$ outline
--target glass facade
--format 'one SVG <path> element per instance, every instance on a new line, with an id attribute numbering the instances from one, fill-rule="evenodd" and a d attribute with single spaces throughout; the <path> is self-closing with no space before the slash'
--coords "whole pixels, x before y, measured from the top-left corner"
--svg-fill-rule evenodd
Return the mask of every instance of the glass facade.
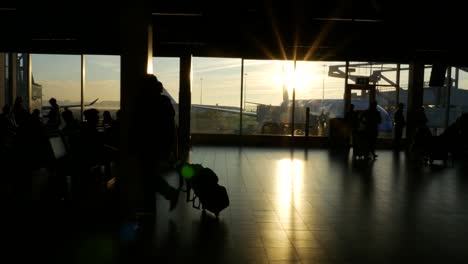
<path id="1" fill-rule="evenodd" d="M 194 57 L 192 61 L 191 120 L 191 133 L 198 134 L 268 135 L 301 136 L 305 134 L 306 108 L 309 108 L 309 136 L 329 136 L 327 119 L 344 116 L 344 102 L 343 98 L 346 79 L 346 62 L 262 60 L 244 60 L 237 58 L 216 58 Z M 120 108 L 120 56 L 85 55 L 85 84 L 84 97 L 81 98 L 81 55 L 68 55 L 5 53 L 2 56 L 3 88 L 2 92 L 4 102 L 11 101 L 14 95 L 30 99 L 30 110 L 41 109 L 43 114 L 47 113 L 45 108 L 49 106 L 48 100 L 53 97 L 57 99 L 59 104 L 72 110 L 78 119 L 81 115 L 81 99 L 86 104 L 95 103 L 84 108 L 97 108 L 102 113 L 109 110 L 114 119 L 116 110 Z M 433 65 L 425 65 L 424 74 L 423 102 L 428 120 L 428 125 L 434 135 L 440 135 L 446 127 L 452 125 L 468 108 L 467 89 L 468 71 L 462 67 L 452 67 L 447 69 L 444 81 L 441 86 L 430 85 Z M 371 84 L 375 84 L 377 101 L 385 114 L 384 121 L 392 124 L 394 112 L 398 103 L 408 104 L 409 65 L 373 62 L 349 62 L 349 84 L 355 84 L 358 77 L 368 77 Z M 178 114 L 180 59 L 156 57 L 153 60 L 155 75 L 163 82 L 166 94 L 170 97 Z M 352 100 L 368 99 L 366 92 L 352 90 Z M 379 138 L 391 138 L 394 132 L 390 130 L 380 130 Z M 31 62 L 31 91 L 28 95 L 29 74 L 28 68 Z M 355 104 L 357 110 L 364 110 L 368 105 Z M 14 74 L 15 82 L 11 82 L 11 67 L 15 67 Z M 9 87 L 14 84 L 16 88 L 14 91 Z"/>

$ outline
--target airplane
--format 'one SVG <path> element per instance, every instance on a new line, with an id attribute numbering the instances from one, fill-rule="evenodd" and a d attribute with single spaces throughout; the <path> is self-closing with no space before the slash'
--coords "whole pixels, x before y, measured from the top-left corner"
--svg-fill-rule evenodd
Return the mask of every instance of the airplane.
<path id="1" fill-rule="evenodd" d="M 252 102 L 248 102 L 249 104 L 256 105 L 256 111 L 241 111 L 240 107 L 212 105 L 192 104 L 191 107 L 192 111 L 213 111 L 234 114 L 238 115 L 242 112 L 242 116 L 254 117 L 257 123 L 256 133 L 261 134 L 291 134 L 288 129 L 291 125 L 290 121 L 291 117 L 292 102 L 289 98 L 287 88 L 283 85 L 283 102 L 279 105 L 275 106 Z M 344 99 L 295 99 L 295 108 L 295 134 L 303 134 L 305 125 L 306 109 L 309 108 L 310 119 L 313 121 L 308 124 L 314 125 L 314 121 L 326 115 L 325 126 L 330 118 L 335 118 L 342 117 L 344 113 Z M 382 122 L 379 125 L 379 131 L 386 133 L 391 133 L 393 128 L 393 122 L 389 113 L 382 107 L 378 104 L 377 108 L 381 115 Z M 368 108 L 369 101 L 364 99 L 352 99 L 351 103 L 355 105 L 355 110 L 360 111 Z M 164 87 L 163 94 L 169 97 L 177 112 L 178 104 Z"/>

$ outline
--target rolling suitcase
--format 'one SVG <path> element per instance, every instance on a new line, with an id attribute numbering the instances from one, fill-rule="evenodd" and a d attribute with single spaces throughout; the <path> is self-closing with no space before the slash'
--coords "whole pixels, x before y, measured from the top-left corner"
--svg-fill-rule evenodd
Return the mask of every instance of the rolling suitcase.
<path id="1" fill-rule="evenodd" d="M 228 194 L 226 188 L 223 186 L 218 184 L 218 177 L 214 171 L 199 164 L 184 164 L 180 171 L 183 177 L 186 181 L 187 189 L 187 201 L 192 202 L 192 206 L 197 209 L 207 210 L 213 213 L 218 218 L 220 212 L 229 206 L 230 203 Z M 184 171 L 190 171 L 190 173 L 182 172 Z M 193 188 L 193 194 L 191 191 Z"/>

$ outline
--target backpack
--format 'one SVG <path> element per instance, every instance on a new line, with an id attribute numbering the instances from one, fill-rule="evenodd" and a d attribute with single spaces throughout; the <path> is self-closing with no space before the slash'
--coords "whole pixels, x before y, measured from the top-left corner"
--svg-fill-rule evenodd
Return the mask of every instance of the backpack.
<path id="1" fill-rule="evenodd" d="M 211 168 L 204 167 L 200 164 L 189 164 L 187 163 L 182 166 L 181 170 L 179 170 L 186 182 L 187 188 L 187 202 L 192 202 L 192 207 L 198 209 L 202 208 L 203 212 L 207 210 L 215 214 L 217 218 L 222 210 L 229 206 L 229 199 L 226 188 L 223 186 L 218 184 L 219 179 L 215 172 Z M 191 191 L 193 188 L 193 194 Z M 198 199 L 198 204 L 196 203 Z"/>

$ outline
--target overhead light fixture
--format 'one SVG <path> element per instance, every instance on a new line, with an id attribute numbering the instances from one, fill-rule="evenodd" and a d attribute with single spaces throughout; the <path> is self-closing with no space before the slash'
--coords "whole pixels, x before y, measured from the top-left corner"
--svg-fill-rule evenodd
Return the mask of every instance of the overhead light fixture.
<path id="1" fill-rule="evenodd" d="M 333 47 L 329 46 L 318 46 L 316 47 L 312 45 L 291 45 L 287 47 L 292 48 L 310 48 L 325 49 L 329 49 Z"/>
<path id="2" fill-rule="evenodd" d="M 207 43 L 195 42 L 161 42 L 161 44 L 174 45 L 189 45 L 202 46 L 207 45 Z"/>
<path id="3" fill-rule="evenodd" d="M 74 38 L 32 38 L 33 41 L 75 41 L 78 39 Z"/>
<path id="4" fill-rule="evenodd" d="M 333 21 L 350 22 L 366 22 L 375 23 L 382 22 L 382 20 L 376 19 L 364 19 L 346 18 L 313 18 L 313 20 L 324 21 Z"/>
<path id="5" fill-rule="evenodd" d="M 416 49 L 416 52 L 433 52 L 444 53 L 448 52 L 448 50 L 442 49 Z"/>
<path id="6" fill-rule="evenodd" d="M 152 15 L 157 16 L 178 16 L 195 17 L 199 17 L 203 15 L 200 13 L 167 13 L 155 12 L 157 13 L 152 13 Z"/>

